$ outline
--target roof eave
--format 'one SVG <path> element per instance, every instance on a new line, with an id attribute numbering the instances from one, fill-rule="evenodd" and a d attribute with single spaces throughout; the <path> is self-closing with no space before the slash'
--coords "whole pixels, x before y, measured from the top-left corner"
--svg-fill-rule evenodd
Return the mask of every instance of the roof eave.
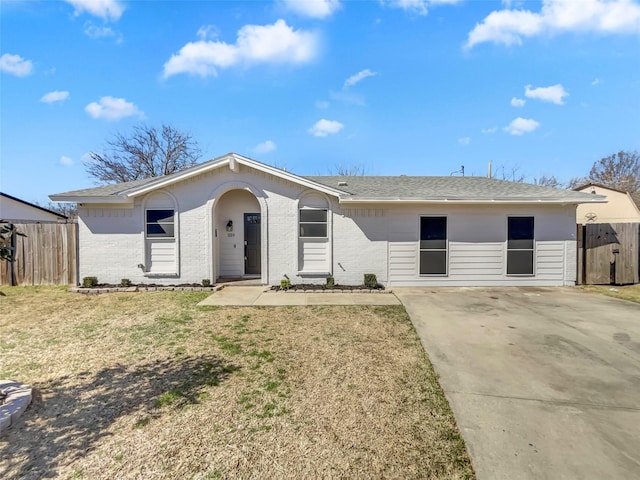
<path id="1" fill-rule="evenodd" d="M 48 196 L 52 201 L 70 203 L 88 203 L 111 204 L 133 204 L 133 199 L 125 196 L 120 195 L 98 196 L 70 196 L 62 194 L 54 194 Z"/>
<path id="2" fill-rule="evenodd" d="M 572 198 L 537 199 L 519 198 L 496 198 L 492 199 L 482 198 L 471 198 L 467 199 L 455 198 L 424 198 L 420 199 L 412 198 L 377 198 L 373 197 L 367 198 L 362 198 L 342 197 L 339 204 L 369 204 L 373 203 L 378 204 L 482 204 L 486 205 L 493 204 L 565 204 L 602 203 L 608 203 L 604 197 L 587 201 L 580 200 Z"/>

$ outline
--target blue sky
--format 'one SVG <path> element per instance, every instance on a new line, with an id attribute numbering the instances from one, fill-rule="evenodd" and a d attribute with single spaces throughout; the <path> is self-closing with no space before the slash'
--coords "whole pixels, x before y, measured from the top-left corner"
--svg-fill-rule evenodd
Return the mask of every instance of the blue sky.
<path id="1" fill-rule="evenodd" d="M 39 1 L 0 0 L 0 190 L 29 201 L 48 202 L 47 194 L 93 186 L 82 163 L 89 151 L 103 152 L 107 139 L 143 123 L 154 127 L 166 123 L 190 133 L 200 144 L 205 160 L 233 151 L 302 175 L 328 174 L 337 166 L 361 165 L 371 175 L 449 175 L 464 166 L 467 175 L 486 175 L 488 161 L 509 171 L 516 168 L 531 179 L 552 174 L 564 179 L 586 175 L 594 161 L 618 151 L 640 149 L 640 2 L 628 0 L 545 0 L 541 2 L 452 0 L 310 1 L 141 1 L 95 0 Z"/>

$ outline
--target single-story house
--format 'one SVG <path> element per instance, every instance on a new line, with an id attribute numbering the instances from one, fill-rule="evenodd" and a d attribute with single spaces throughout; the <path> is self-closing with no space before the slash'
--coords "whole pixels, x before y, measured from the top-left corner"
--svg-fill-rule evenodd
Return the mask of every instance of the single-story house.
<path id="1" fill-rule="evenodd" d="M 330 275 L 339 284 L 362 285 L 364 274 L 374 273 L 380 283 L 390 286 L 575 285 L 576 275 L 576 204 L 605 202 L 602 196 L 481 177 L 341 176 L 304 177 L 231 153 L 171 175 L 51 195 L 51 200 L 78 203 L 79 229 L 79 278 L 96 275 L 100 282 L 116 283 L 125 277 L 136 283 L 177 284 L 231 277 L 259 278 L 263 284 L 279 284 L 284 277 L 295 283 L 323 283 Z"/>
<path id="2" fill-rule="evenodd" d="M 578 224 L 625 223 L 640 223 L 640 198 L 638 198 L 638 204 L 630 193 L 596 183 L 587 183 L 573 189 L 576 191 L 605 196 L 607 197 L 607 203 L 585 204 L 578 205 L 576 217 Z"/>
<path id="3" fill-rule="evenodd" d="M 0 222 L 7 223 L 42 222 L 64 222 L 68 219 L 66 216 L 10 195 L 0 191 Z"/>

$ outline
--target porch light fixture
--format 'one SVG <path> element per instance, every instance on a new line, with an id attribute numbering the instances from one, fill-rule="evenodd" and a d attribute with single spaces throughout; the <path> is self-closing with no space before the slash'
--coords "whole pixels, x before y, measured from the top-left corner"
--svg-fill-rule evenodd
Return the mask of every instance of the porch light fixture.
<path id="1" fill-rule="evenodd" d="M 232 220 L 229 220 L 226 225 L 226 231 L 231 232 L 233 231 L 233 224 Z"/>

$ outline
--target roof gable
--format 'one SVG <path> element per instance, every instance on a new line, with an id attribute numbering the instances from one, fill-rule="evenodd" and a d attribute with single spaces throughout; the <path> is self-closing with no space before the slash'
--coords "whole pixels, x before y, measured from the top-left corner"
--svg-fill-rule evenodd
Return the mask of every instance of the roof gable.
<path id="1" fill-rule="evenodd" d="M 86 189 L 79 190 L 50 195 L 50 199 L 58 201 L 77 202 L 131 203 L 135 197 L 157 190 L 217 169 L 226 167 L 237 173 L 241 164 L 267 174 L 337 197 L 345 192 L 314 181 L 308 178 L 299 176 L 234 153 L 230 153 L 178 172 L 168 175 Z"/>

